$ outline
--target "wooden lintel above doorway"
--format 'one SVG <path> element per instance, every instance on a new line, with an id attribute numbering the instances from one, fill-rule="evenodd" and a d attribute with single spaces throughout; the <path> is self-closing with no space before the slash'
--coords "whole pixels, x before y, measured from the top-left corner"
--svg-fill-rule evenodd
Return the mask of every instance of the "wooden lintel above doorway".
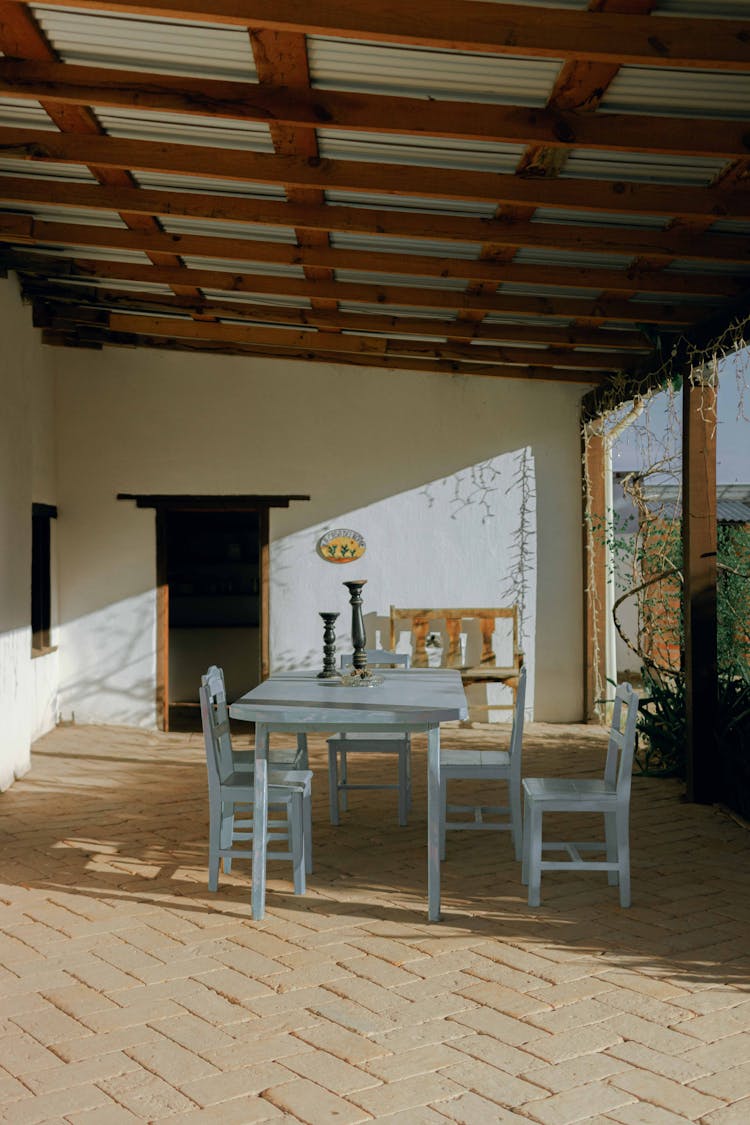
<path id="1" fill-rule="evenodd" d="M 277 495 L 197 495 L 171 494 L 143 494 L 117 493 L 117 500 L 134 500 L 138 508 L 158 508 L 176 510 L 208 511 L 213 510 L 231 511 L 256 510 L 275 507 L 288 507 L 291 501 L 309 501 L 312 497 L 301 494 Z"/>

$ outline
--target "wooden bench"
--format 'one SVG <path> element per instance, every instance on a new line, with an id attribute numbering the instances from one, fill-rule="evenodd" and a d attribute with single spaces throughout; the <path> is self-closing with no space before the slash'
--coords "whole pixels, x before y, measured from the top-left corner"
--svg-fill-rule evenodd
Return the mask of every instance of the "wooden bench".
<path id="1" fill-rule="evenodd" d="M 429 666 L 429 655 L 426 642 L 429 632 L 444 631 L 448 642 L 443 648 L 440 666 L 460 670 L 464 685 L 503 683 L 512 689 L 512 702 L 504 704 L 472 703 L 472 711 L 514 710 L 520 669 L 523 663 L 524 655 L 518 644 L 518 620 L 516 607 L 474 608 L 403 608 L 390 606 L 390 649 L 395 652 L 398 641 L 399 625 L 409 629 L 411 636 L 411 663 L 416 668 Z M 471 631 L 473 622 L 478 627 L 481 640 L 481 649 L 478 663 L 466 664 L 462 661 L 461 633 L 464 622 Z M 507 655 L 509 662 L 499 666 L 493 643 L 498 619 L 508 620 L 510 624 Z"/>

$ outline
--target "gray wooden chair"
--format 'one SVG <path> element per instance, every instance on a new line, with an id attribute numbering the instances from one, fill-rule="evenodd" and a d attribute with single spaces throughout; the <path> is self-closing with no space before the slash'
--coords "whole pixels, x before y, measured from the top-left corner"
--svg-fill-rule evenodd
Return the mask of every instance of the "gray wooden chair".
<path id="1" fill-rule="evenodd" d="M 490 830 L 511 832 L 516 859 L 520 861 L 522 850 L 521 776 L 522 748 L 527 671 L 524 664 L 519 672 L 509 750 L 483 750 L 477 749 L 441 750 L 440 757 L 441 796 L 440 857 L 445 858 L 447 830 Z M 484 805 L 448 804 L 447 797 L 448 782 L 457 779 L 472 779 L 486 782 L 503 781 L 508 785 L 508 805 Z M 471 818 L 458 820 L 448 818 L 448 813 L 471 813 Z M 487 820 L 488 816 L 500 817 L 505 819 Z"/>
<path id="2" fill-rule="evenodd" d="M 347 795 L 349 791 L 388 789 L 398 791 L 398 818 L 400 827 L 408 824 L 408 812 L 411 805 L 411 749 L 409 733 L 364 733 L 354 732 L 337 734 L 328 739 L 329 799 L 331 824 L 338 826 L 340 822 L 339 806 L 347 812 L 348 804 Z M 348 781 L 348 757 L 350 753 L 365 754 L 396 754 L 398 761 L 397 783 L 355 784 Z M 374 667 L 410 667 L 409 655 L 381 650 L 366 650 L 367 664 Z M 351 664 L 352 653 L 341 656 L 342 670 Z"/>
<path id="3" fill-rule="evenodd" d="M 639 697 L 628 683 L 623 683 L 616 691 L 603 779 L 526 778 L 522 781 L 525 801 L 522 882 L 529 885 L 528 902 L 531 907 L 540 905 L 541 873 L 547 870 L 588 870 L 607 871 L 609 885 L 619 885 L 621 907 L 629 907 L 631 902 L 630 883 L 629 821 L 631 784 Z M 543 841 L 543 816 L 545 812 L 582 814 L 588 812 L 602 813 L 604 817 L 605 840 L 600 842 Z M 606 861 L 583 860 L 581 852 L 606 852 Z M 544 860 L 544 851 L 566 852 L 566 860 Z"/>
<path id="4" fill-rule="evenodd" d="M 208 777 L 209 801 L 209 891 L 218 890 L 219 864 L 222 860 L 225 872 L 231 871 L 232 858 L 252 858 L 254 792 L 252 755 L 235 752 L 232 745 L 223 675 L 220 668 L 212 666 L 202 678 L 199 693 Z M 292 860 L 295 894 L 305 893 L 305 875 L 312 871 L 311 771 L 286 768 L 285 760 L 277 758 L 269 762 L 268 809 L 281 810 L 282 816 L 268 820 L 269 859 L 288 859 Z M 279 851 L 279 844 L 287 844 Z"/>

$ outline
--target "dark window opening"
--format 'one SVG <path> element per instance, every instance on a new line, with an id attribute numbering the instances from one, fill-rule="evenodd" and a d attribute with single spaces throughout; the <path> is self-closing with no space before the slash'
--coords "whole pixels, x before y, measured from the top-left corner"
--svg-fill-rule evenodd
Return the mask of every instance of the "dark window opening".
<path id="1" fill-rule="evenodd" d="M 58 515 L 55 506 L 40 504 L 32 504 L 32 557 L 31 580 L 31 609 L 32 651 L 43 651 L 51 647 L 51 533 L 50 521 Z"/>

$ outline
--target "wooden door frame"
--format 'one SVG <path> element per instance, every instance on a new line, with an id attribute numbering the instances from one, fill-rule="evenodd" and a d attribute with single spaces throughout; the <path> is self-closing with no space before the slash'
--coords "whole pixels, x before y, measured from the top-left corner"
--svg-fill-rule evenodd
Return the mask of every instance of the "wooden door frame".
<path id="1" fill-rule="evenodd" d="M 270 509 L 276 507 L 288 507 L 291 501 L 309 501 L 310 495 L 183 495 L 118 493 L 117 500 L 134 500 L 138 507 L 155 509 L 157 617 L 156 626 L 156 674 L 155 697 L 159 728 L 165 731 L 169 731 L 169 592 L 167 578 L 167 552 L 166 517 L 175 512 L 255 512 L 259 517 L 260 653 L 262 679 L 268 678 L 270 670 Z"/>

